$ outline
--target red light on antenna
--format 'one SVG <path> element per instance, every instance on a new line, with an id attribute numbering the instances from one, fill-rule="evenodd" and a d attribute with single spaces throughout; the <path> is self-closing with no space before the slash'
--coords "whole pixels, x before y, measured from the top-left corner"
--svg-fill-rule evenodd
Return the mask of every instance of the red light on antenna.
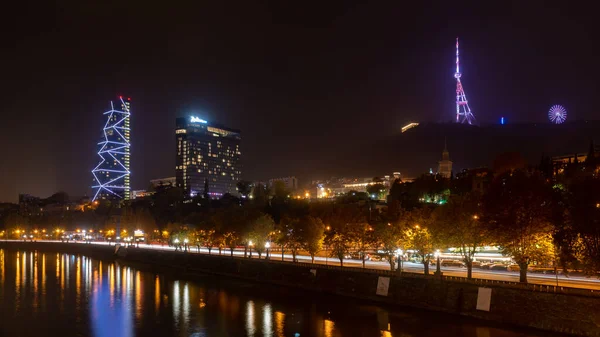
<path id="1" fill-rule="evenodd" d="M 130 98 L 129 96 L 127 99 L 128 101 L 132 99 Z"/>
<path id="2" fill-rule="evenodd" d="M 119 99 L 122 99 L 122 96 L 119 96 Z"/>

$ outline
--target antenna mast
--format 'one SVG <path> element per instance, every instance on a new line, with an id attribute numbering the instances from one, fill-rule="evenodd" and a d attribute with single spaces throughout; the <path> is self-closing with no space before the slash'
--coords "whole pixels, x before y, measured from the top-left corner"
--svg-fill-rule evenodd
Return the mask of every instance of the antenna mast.
<path id="1" fill-rule="evenodd" d="M 456 41 L 456 71 L 454 75 L 456 82 L 456 123 L 462 123 L 475 124 L 476 120 L 469 107 L 463 87 L 460 79 L 461 77 L 459 62 L 459 42 L 457 36 Z"/>

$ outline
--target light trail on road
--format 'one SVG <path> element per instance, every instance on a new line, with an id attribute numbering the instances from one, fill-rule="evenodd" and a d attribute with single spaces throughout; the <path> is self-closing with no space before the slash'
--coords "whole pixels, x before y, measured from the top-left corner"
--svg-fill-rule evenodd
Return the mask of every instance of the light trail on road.
<path id="1" fill-rule="evenodd" d="M 543 285 L 568 287 L 600 290 L 600 280 L 596 278 L 575 276 L 569 277 L 562 275 L 553 275 L 527 272 L 528 283 Z M 478 279 L 482 279 L 513 282 L 519 282 L 519 272 L 485 270 L 473 268 L 472 277 Z M 172 246 L 165 245 L 147 244 L 132 245 L 122 244 L 122 246 L 131 247 L 138 249 L 146 249 L 166 251 L 183 251 Z M 444 276 L 466 277 L 467 273 L 467 268 L 447 267 L 440 267 Z M 402 268 L 403 272 L 424 274 L 423 264 L 405 261 Z M 340 266 L 339 259 L 317 256 L 313 259 L 315 264 L 336 266 Z M 370 269 L 385 270 L 389 270 L 390 266 L 388 262 L 365 261 L 365 268 Z M 292 262 L 293 258 L 292 255 L 286 254 L 282 256 L 280 252 L 275 252 L 269 251 L 269 260 Z M 362 268 L 362 260 L 344 259 L 343 267 Z M 196 254 L 209 254 L 208 248 L 200 248 L 196 246 L 188 246 L 187 253 Z M 89 241 L 91 242 L 73 241 L 69 241 L 68 244 L 82 244 L 107 245 L 114 246 L 115 242 Z M 306 255 L 296 255 L 296 259 L 300 262 L 307 263 L 311 263 L 311 257 Z M 239 249 L 235 249 L 233 255 L 239 257 L 244 257 L 244 250 Z M 220 256 L 230 256 L 230 249 L 223 249 Z M 38 240 L 36 241 L 47 242 L 66 243 L 59 240 Z M 213 248 L 209 255 L 219 255 L 218 249 Z M 258 259 L 258 253 L 252 250 L 252 259 Z M 435 266 L 430 266 L 430 274 L 435 271 Z M 7 241 L 23 242 L 23 240 L 3 240 Z M 263 253 L 261 259 L 266 260 L 266 254 Z M 250 258 L 248 250 L 247 258 Z"/>

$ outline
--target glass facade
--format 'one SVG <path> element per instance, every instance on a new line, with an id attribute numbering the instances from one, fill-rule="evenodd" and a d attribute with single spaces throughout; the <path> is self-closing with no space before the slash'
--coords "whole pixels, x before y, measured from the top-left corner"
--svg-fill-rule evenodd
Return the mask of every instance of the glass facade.
<path id="1" fill-rule="evenodd" d="M 92 171 L 94 183 L 92 187 L 94 190 L 94 195 L 93 200 L 104 199 L 116 199 L 129 200 L 131 191 L 130 181 L 130 98 L 124 99 L 121 95 L 117 101 L 120 109 L 115 109 L 115 105 L 111 101 L 111 109 L 103 114 L 107 117 L 103 132 L 102 139 L 98 144 L 98 155 L 100 158 L 100 162 Z"/>
<path id="2" fill-rule="evenodd" d="M 241 138 L 240 131 L 216 125 L 212 125 L 207 122 L 196 117 L 176 118 L 176 185 L 180 188 L 189 196 L 203 195 L 206 181 L 208 184 L 208 190 L 210 198 L 219 198 L 226 193 L 236 194 L 236 185 L 241 175 L 241 155 L 240 146 Z"/>

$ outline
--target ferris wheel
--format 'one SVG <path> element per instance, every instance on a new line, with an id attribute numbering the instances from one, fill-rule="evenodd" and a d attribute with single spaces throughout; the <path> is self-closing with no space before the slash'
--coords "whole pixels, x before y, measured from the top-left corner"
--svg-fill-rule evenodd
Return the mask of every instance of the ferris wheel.
<path id="1" fill-rule="evenodd" d="M 550 109 L 548 113 L 548 117 L 551 122 L 557 124 L 559 124 L 564 123 L 567 117 L 567 112 L 565 108 L 563 106 L 559 105 L 555 105 L 550 108 Z"/>

